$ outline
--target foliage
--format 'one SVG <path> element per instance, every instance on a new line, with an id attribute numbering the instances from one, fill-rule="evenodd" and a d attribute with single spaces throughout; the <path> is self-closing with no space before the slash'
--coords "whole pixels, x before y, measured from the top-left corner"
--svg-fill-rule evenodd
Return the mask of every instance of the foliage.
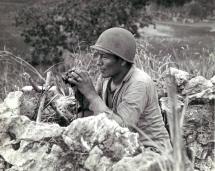
<path id="1" fill-rule="evenodd" d="M 195 1 L 191 1 L 190 3 L 186 3 L 184 6 L 185 12 L 186 15 L 194 18 L 198 18 L 202 19 L 205 18 L 210 15 L 213 15 L 213 10 L 215 10 L 215 1 L 211 0 L 197 0 Z"/>
<path id="2" fill-rule="evenodd" d="M 176 5 L 182 5 L 186 3 L 186 2 L 190 2 L 192 0 L 154 0 L 154 2 L 155 2 L 159 5 L 169 6 Z"/>
<path id="3" fill-rule="evenodd" d="M 17 26 L 21 26 L 23 29 L 22 35 L 27 43 L 32 47 L 31 51 L 33 64 L 58 62 L 64 54 L 65 49 L 73 52 L 77 50 L 77 47 L 85 48 L 94 43 L 100 33 L 104 31 L 105 29 L 116 26 L 124 27 L 128 29 L 137 36 L 139 36 L 136 23 L 138 22 L 139 11 L 145 4 L 146 0 L 75 0 L 65 0 L 49 6 L 49 4 L 41 5 L 41 4 L 32 6 L 32 7 L 23 9 L 17 16 L 16 21 Z M 144 22 L 146 23 L 150 21 L 150 18 L 147 18 Z"/>
<path id="4" fill-rule="evenodd" d="M 159 79 L 164 71 L 170 66 L 178 68 L 196 76 L 199 75 L 203 76 L 208 79 L 209 79 L 215 75 L 215 67 L 214 69 L 215 61 L 214 55 L 215 53 L 215 49 L 212 44 L 213 44 L 214 39 L 200 40 L 196 38 L 189 38 L 189 41 L 185 38 L 180 40 L 172 38 L 164 37 L 155 37 L 151 38 L 149 37 L 145 37 L 144 40 L 139 40 L 137 53 L 135 58 L 138 59 L 139 66 L 143 66 L 145 71 L 151 75 L 155 79 Z"/>
<path id="5" fill-rule="evenodd" d="M 215 5 L 213 0 L 154 0 L 152 1 L 159 5 L 170 6 L 176 5 L 177 6 L 181 6 L 185 4 L 191 3 L 192 4 L 199 4 L 205 6 L 211 7 L 211 5 L 213 6 Z"/>

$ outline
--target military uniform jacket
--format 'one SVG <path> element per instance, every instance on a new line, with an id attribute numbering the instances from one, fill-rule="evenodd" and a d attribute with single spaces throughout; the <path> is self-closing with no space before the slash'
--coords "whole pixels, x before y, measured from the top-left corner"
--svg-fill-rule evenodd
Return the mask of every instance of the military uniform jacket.
<path id="1" fill-rule="evenodd" d="M 124 78 L 120 85 L 116 90 L 113 96 L 113 112 L 119 115 L 128 123 L 136 125 L 139 128 L 146 134 L 159 146 L 170 146 L 170 142 L 169 135 L 165 127 L 158 102 L 158 98 L 156 89 L 153 81 L 149 75 L 142 70 L 139 69 L 134 66 L 133 65 Z M 101 77 L 97 80 L 96 90 L 105 103 L 106 102 L 107 96 L 107 86 L 109 79 L 105 79 Z M 140 136 L 140 141 L 146 146 L 151 146 L 150 141 L 146 137 Z"/>

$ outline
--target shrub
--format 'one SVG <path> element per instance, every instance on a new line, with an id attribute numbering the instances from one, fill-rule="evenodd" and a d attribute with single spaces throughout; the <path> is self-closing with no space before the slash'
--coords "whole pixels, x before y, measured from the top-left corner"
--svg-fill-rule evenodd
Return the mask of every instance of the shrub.
<path id="1" fill-rule="evenodd" d="M 205 18 L 210 15 L 212 15 L 213 11 L 215 8 L 215 2 L 212 0 L 195 0 L 197 1 L 192 1 L 188 3 L 187 2 L 184 6 L 185 12 L 188 17 L 192 17 L 201 19 Z"/>
<path id="2" fill-rule="evenodd" d="M 182 5 L 187 2 L 190 2 L 192 0 L 152 0 L 155 2 L 159 5 L 169 6 L 176 5 Z"/>
<path id="3" fill-rule="evenodd" d="M 138 20 L 139 9 L 141 9 L 145 4 L 146 0 L 65 0 L 50 6 L 48 4 L 44 5 L 39 4 L 39 5 L 23 9 L 19 14 L 16 20 L 17 26 L 21 26 L 23 29 L 22 35 L 27 43 L 32 47 L 32 62 L 33 64 L 58 62 L 63 55 L 64 50 L 68 50 L 73 52 L 80 48 L 85 49 L 97 39 L 98 35 L 106 29 L 115 26 L 125 27 L 137 36 L 139 35 L 136 24 Z M 142 22 L 150 22 L 147 17 L 147 20 Z"/>

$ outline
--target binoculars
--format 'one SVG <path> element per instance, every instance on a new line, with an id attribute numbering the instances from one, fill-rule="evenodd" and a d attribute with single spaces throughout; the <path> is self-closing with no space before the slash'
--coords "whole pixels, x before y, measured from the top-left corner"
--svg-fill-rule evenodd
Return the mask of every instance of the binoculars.
<path id="1" fill-rule="evenodd" d="M 70 77 L 71 78 L 72 78 L 72 74 L 70 73 L 74 72 L 74 69 L 72 69 L 62 74 L 62 80 L 63 80 L 65 84 L 70 84 L 72 88 L 73 87 L 76 86 L 68 81 Z"/>

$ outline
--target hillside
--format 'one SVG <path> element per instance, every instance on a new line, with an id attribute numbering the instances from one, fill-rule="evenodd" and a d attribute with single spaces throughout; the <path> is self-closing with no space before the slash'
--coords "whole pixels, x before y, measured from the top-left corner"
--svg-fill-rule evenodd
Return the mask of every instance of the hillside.
<path id="1" fill-rule="evenodd" d="M 26 3 L 30 3 L 30 0 L 1 0 L 0 3 L 0 49 L 3 49 L 4 47 L 8 48 L 14 52 L 20 54 L 20 55 L 25 53 L 26 51 L 26 46 L 22 38 L 21 38 L 19 30 L 15 27 L 15 23 L 14 20 L 16 12 L 22 8 Z"/>

